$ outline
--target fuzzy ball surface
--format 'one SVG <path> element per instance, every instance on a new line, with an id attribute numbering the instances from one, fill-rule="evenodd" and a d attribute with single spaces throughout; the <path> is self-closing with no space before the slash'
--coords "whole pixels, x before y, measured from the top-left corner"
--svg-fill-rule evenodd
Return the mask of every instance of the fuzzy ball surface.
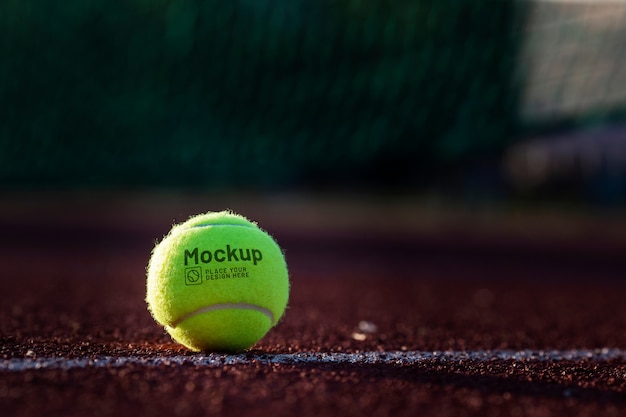
<path id="1" fill-rule="evenodd" d="M 174 340 L 194 351 L 242 351 L 248 349 L 263 337 L 282 317 L 287 305 L 290 287 L 287 266 L 283 252 L 273 238 L 254 223 L 244 217 L 229 211 L 221 211 L 197 215 L 182 223 L 174 226 L 166 237 L 155 246 L 148 266 L 146 300 L 150 311 L 155 320 L 164 327 Z"/>

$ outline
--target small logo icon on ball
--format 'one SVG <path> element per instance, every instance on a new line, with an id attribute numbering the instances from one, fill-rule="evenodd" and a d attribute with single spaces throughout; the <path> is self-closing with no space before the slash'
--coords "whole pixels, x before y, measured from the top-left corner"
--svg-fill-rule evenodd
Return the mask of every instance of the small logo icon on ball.
<path id="1" fill-rule="evenodd" d="M 201 267 L 195 267 L 193 268 L 189 268 L 185 269 L 185 284 L 188 285 L 198 285 L 202 284 L 202 280 Z"/>

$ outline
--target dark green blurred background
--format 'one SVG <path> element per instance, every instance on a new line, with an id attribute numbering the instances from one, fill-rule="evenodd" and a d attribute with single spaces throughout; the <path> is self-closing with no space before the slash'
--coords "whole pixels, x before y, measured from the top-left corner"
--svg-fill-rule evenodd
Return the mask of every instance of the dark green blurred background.
<path id="1" fill-rule="evenodd" d="M 576 114 L 550 114 L 546 117 L 524 117 L 524 94 L 531 82 L 523 50 L 529 36 L 529 17 L 538 8 L 527 1 L 379 0 L 178 0 L 83 1 L 3 0 L 0 6 L 0 186 L 5 188 L 96 187 L 159 187 L 280 189 L 341 186 L 422 189 L 437 187 L 476 187 L 499 193 L 503 186 L 501 160 L 510 147 L 535 134 L 623 120 L 624 102 Z"/>

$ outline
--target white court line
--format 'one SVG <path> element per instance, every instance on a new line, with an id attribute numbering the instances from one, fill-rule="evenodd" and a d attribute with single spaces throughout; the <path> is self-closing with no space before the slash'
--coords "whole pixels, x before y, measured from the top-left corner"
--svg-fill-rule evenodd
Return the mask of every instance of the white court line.
<path id="1" fill-rule="evenodd" d="M 189 365 L 201 367 L 221 367 L 227 365 L 247 365 L 255 363 L 266 364 L 305 365 L 334 364 L 373 364 L 403 366 L 416 364 L 420 362 L 437 360 L 443 362 L 468 361 L 484 362 L 496 360 L 507 361 L 550 362 L 567 361 L 595 361 L 626 360 L 626 350 L 604 348 L 589 350 L 520 350 L 450 351 L 404 351 L 349 353 L 323 353 L 305 352 L 285 354 L 219 354 L 215 353 L 203 354 L 167 356 L 101 356 L 90 358 L 76 358 L 40 357 L 14 358 L 0 360 L 0 371 L 20 371 L 44 369 L 59 369 L 121 367 L 132 365 L 151 367 Z"/>

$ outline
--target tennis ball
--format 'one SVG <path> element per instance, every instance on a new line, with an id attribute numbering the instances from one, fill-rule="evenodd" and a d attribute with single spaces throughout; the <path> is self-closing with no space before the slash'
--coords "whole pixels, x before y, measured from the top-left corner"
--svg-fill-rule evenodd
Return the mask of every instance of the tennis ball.
<path id="1" fill-rule="evenodd" d="M 147 289 L 146 300 L 150 311 L 155 320 L 164 327 L 174 340 L 194 351 L 242 351 L 252 346 L 264 336 L 282 317 L 288 301 L 289 283 L 286 261 L 278 244 L 254 223 L 239 215 L 228 211 L 220 211 L 198 215 L 172 228 L 168 235 L 154 248 L 147 270 Z"/>

